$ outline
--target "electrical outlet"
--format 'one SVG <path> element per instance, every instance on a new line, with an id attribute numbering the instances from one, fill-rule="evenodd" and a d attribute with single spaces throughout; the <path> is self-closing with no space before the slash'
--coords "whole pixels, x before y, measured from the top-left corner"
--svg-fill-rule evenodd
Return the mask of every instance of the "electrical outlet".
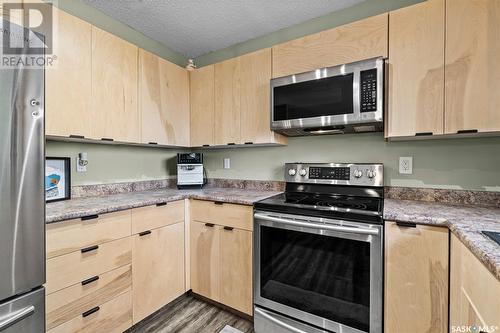
<path id="1" fill-rule="evenodd" d="M 413 173 L 412 169 L 413 159 L 412 157 L 400 157 L 399 160 L 399 173 L 402 174 L 411 174 Z"/>
<path id="2" fill-rule="evenodd" d="M 224 158 L 223 164 L 223 168 L 226 169 L 230 169 L 230 158 Z"/>

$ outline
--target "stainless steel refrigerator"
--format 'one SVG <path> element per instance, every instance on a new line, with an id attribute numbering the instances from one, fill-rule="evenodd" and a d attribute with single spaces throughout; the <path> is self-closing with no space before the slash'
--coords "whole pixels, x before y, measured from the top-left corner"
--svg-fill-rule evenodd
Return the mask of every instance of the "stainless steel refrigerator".
<path id="1" fill-rule="evenodd" d="M 36 333 L 45 331 L 45 292 L 43 286 L 45 279 L 45 239 L 44 156 L 44 68 L 28 68 L 18 65 L 7 67 L 3 65 L 0 69 L 0 333 Z M 8 24 L 0 18 L 3 35 L 18 36 L 24 31 L 18 26 Z M 20 50 L 20 53 L 30 54 L 29 50 Z M 0 45 L 2 57 L 4 57 L 4 48 Z"/>

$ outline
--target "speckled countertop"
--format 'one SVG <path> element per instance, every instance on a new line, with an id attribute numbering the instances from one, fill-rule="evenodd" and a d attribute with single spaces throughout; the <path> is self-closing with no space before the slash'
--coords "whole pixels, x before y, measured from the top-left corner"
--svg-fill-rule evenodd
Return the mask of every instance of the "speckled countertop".
<path id="1" fill-rule="evenodd" d="M 46 207 L 46 223 L 52 223 L 81 217 L 95 214 L 99 214 L 157 204 L 157 203 L 174 201 L 189 198 L 224 202 L 247 205 L 251 205 L 255 202 L 279 193 L 272 191 L 255 190 L 231 188 L 210 188 L 187 190 L 180 190 L 173 188 L 161 189 L 110 195 L 72 199 L 67 201 L 48 203 Z"/>
<path id="2" fill-rule="evenodd" d="M 392 199 L 384 199 L 384 219 L 388 221 L 396 221 L 411 222 L 419 224 L 441 226 L 445 226 L 449 228 L 453 234 L 457 236 L 492 273 L 500 280 L 500 246 L 492 240 L 480 232 L 484 231 L 500 231 L 500 208 L 490 208 L 441 204 L 419 201 L 398 200 Z"/>

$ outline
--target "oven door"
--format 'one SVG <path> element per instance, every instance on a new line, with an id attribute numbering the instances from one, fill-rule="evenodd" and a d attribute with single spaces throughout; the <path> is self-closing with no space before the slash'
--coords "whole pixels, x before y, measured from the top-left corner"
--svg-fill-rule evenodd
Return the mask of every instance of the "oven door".
<path id="1" fill-rule="evenodd" d="M 383 226 L 272 212 L 254 211 L 254 301 L 256 306 L 272 310 L 284 315 L 332 332 L 355 333 L 363 332 L 378 333 L 382 332 L 383 269 Z"/>

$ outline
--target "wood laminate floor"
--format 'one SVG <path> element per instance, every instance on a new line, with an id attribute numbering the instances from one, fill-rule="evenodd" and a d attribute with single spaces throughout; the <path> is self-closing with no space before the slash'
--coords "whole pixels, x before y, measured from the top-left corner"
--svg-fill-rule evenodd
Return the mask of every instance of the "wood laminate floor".
<path id="1" fill-rule="evenodd" d="M 227 324 L 245 333 L 253 333 L 253 323 L 234 314 L 218 307 L 196 298 L 189 294 L 186 294 L 177 299 L 154 314 L 139 323 L 127 331 L 127 333 L 219 333 Z"/>

